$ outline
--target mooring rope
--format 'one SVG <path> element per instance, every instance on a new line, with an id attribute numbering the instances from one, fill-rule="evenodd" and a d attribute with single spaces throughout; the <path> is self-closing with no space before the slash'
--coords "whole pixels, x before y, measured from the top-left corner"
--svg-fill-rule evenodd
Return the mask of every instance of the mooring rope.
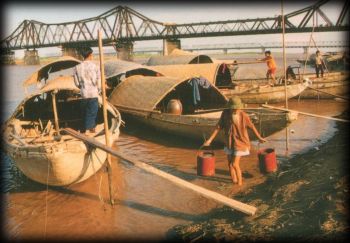
<path id="1" fill-rule="evenodd" d="M 46 184 L 46 188 L 45 205 L 45 216 L 44 233 L 44 238 L 46 241 L 47 231 L 47 225 L 48 209 L 48 193 L 49 177 L 50 172 L 49 174 L 49 172 L 50 162 L 48 158 L 46 156 L 47 164 L 47 173 Z"/>

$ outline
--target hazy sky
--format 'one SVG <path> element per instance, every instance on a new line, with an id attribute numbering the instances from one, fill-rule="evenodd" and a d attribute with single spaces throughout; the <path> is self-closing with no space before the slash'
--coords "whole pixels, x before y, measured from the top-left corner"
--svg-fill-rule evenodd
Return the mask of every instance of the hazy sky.
<path id="1" fill-rule="evenodd" d="M 172 3 L 165 4 L 155 3 L 134 3 L 120 2 L 96 4 L 87 3 L 71 4 L 63 3 L 65 4 L 21 3 L 9 4 L 4 5 L 5 23 L 4 35 L 8 36 L 24 19 L 35 20 L 46 23 L 57 23 L 80 20 L 85 18 L 94 17 L 103 13 L 119 5 L 125 5 L 154 20 L 164 22 L 185 23 L 237 19 L 241 19 L 263 17 L 272 17 L 281 14 L 281 2 L 279 1 L 264 3 L 255 2 L 247 4 L 240 0 L 239 2 L 210 4 L 199 4 L 182 2 L 178 4 Z M 257 36 L 241 36 L 186 39 L 182 39 L 182 45 L 204 44 L 262 42 L 277 42 L 281 41 L 281 35 L 261 35 Z M 298 1 L 294 2 L 285 0 L 284 9 L 285 14 L 309 6 L 316 1 Z M 344 40 L 345 33 L 315 33 L 315 37 L 316 41 L 329 40 Z M 338 16 L 342 6 L 342 0 L 334 4 L 327 5 L 327 15 L 333 20 Z M 310 33 L 305 34 L 288 34 L 285 41 L 309 41 Z M 147 46 L 154 47 L 162 44 L 161 41 L 135 42 L 135 47 Z M 55 52 L 59 51 L 58 48 L 54 49 L 50 48 L 51 51 Z"/>

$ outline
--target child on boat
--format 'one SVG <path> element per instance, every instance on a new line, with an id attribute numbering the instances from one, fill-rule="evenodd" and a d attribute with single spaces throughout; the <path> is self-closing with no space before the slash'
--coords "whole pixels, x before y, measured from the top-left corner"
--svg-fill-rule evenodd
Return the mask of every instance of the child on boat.
<path id="1" fill-rule="evenodd" d="M 242 173 L 240 167 L 240 159 L 242 156 L 246 156 L 250 154 L 250 141 L 247 128 L 252 129 L 255 134 L 260 141 L 261 142 L 266 142 L 265 138 L 262 138 L 247 114 L 240 109 L 243 108 L 243 104 L 240 98 L 234 97 L 229 100 L 227 104 L 226 109 L 222 113 L 219 121 L 216 128 L 213 132 L 209 139 L 202 146 L 209 146 L 220 130 L 223 129 L 225 134 L 225 146 L 224 150 L 227 155 L 227 157 L 230 174 L 233 184 L 237 183 L 240 187 L 242 184 Z"/>
<path id="2" fill-rule="evenodd" d="M 315 62 L 315 66 L 317 78 L 319 78 L 319 74 L 321 73 L 321 77 L 323 77 L 324 73 L 324 68 L 325 64 L 322 56 L 319 50 L 316 51 Z"/>
<path id="3" fill-rule="evenodd" d="M 268 69 L 266 75 L 267 80 L 269 81 L 270 76 L 271 77 L 273 82 L 269 84 L 272 85 L 276 83 L 275 75 L 277 67 L 276 63 L 274 59 L 271 54 L 271 51 L 265 51 L 265 58 L 261 59 L 256 59 L 259 61 L 265 61 L 267 65 Z"/>
<path id="4" fill-rule="evenodd" d="M 81 107 L 83 122 L 82 127 L 80 130 L 81 133 L 85 133 L 87 129 L 91 133 L 95 132 L 97 114 L 98 112 L 98 98 L 101 88 L 100 70 L 95 63 L 92 62 L 93 58 L 93 51 L 90 47 L 86 47 L 81 50 L 81 54 L 84 60 L 81 64 L 77 65 L 74 69 L 74 82 L 77 87 L 80 88 L 82 98 Z"/>

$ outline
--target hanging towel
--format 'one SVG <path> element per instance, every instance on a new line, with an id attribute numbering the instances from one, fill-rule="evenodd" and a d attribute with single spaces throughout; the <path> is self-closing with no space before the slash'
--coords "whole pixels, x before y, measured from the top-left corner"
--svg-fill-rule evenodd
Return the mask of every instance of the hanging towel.
<path id="1" fill-rule="evenodd" d="M 204 87 L 202 88 L 208 89 L 211 85 L 211 84 L 208 80 L 203 77 L 198 77 L 200 78 L 192 78 L 189 82 L 192 87 L 193 97 L 193 104 L 196 106 L 200 101 L 200 97 L 199 86 Z"/>

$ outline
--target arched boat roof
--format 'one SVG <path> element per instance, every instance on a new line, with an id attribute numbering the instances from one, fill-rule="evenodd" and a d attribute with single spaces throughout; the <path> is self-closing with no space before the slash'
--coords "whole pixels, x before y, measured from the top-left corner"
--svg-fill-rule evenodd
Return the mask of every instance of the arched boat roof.
<path id="1" fill-rule="evenodd" d="M 108 79 L 119 75 L 124 74 L 129 70 L 135 69 L 143 67 L 143 65 L 133 62 L 126 61 L 122 60 L 112 60 L 114 61 L 109 61 L 105 62 L 105 73 L 106 79 Z"/>
<path id="2" fill-rule="evenodd" d="M 198 55 L 194 54 L 196 55 L 178 55 L 158 56 L 153 56 L 148 60 L 147 64 L 148 66 L 167 65 L 188 64 L 209 63 L 213 63 L 213 59 L 206 55 Z"/>
<path id="3" fill-rule="evenodd" d="M 10 119 L 21 110 L 23 106 L 27 101 L 36 96 L 56 90 L 60 91 L 63 90 L 73 91 L 79 93 L 80 89 L 75 86 L 74 82 L 74 78 L 71 76 L 61 76 L 54 79 L 48 81 L 41 89 L 37 90 L 24 98 L 12 114 L 10 118 Z M 117 114 L 115 110 L 110 103 L 107 102 L 107 109 L 113 116 L 117 116 Z M 99 104 L 102 104 L 102 98 L 98 96 L 98 100 Z"/>
<path id="4" fill-rule="evenodd" d="M 168 65 L 154 66 L 147 68 L 164 75 L 162 76 L 179 77 L 184 79 L 186 78 L 188 79 L 192 77 L 201 76 L 205 78 L 210 82 L 215 85 L 215 84 L 220 66 L 224 64 L 220 63 L 210 63 L 208 64 L 198 64 L 188 65 L 184 64 L 180 65 Z"/>
<path id="5" fill-rule="evenodd" d="M 50 73 L 52 73 L 60 71 L 71 68 L 81 63 L 81 61 L 73 57 L 67 56 L 65 56 L 60 58 L 43 66 L 42 66 L 36 71 L 26 80 L 23 82 L 23 86 L 26 87 L 33 85 L 37 83 L 40 83 L 43 78 L 47 79 Z"/>
<path id="6" fill-rule="evenodd" d="M 127 78 L 116 87 L 113 91 L 109 98 L 110 103 L 115 106 L 121 106 L 139 109 L 150 110 L 154 110 L 160 101 L 171 92 L 178 86 L 183 83 L 188 82 L 188 79 L 171 77 L 149 77 L 145 76 L 135 75 Z M 220 92 L 216 87 L 212 85 L 211 88 L 212 92 L 215 92 L 219 97 L 225 101 L 228 100 Z"/>

